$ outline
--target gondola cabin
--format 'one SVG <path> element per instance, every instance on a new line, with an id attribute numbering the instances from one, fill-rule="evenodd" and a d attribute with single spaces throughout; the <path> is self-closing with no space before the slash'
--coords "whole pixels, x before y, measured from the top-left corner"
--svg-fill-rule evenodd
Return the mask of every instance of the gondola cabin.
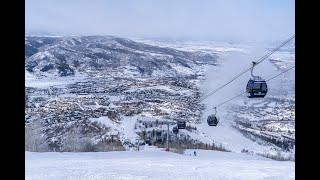
<path id="1" fill-rule="evenodd" d="M 186 122 L 184 121 L 178 121 L 178 124 L 177 122 L 178 129 L 185 129 L 186 127 Z"/>
<path id="2" fill-rule="evenodd" d="M 173 132 L 174 134 L 178 134 L 179 132 L 179 130 L 177 126 L 173 127 Z"/>
<path id="3" fill-rule="evenodd" d="M 251 98 L 263 98 L 267 94 L 268 90 L 266 81 L 262 79 L 250 79 L 247 84 L 246 91 L 248 93 L 248 97 Z"/>
<path id="4" fill-rule="evenodd" d="M 214 115 L 210 115 L 209 117 L 208 115 L 207 122 L 209 126 L 217 126 L 218 122 L 219 122 L 217 117 Z"/>

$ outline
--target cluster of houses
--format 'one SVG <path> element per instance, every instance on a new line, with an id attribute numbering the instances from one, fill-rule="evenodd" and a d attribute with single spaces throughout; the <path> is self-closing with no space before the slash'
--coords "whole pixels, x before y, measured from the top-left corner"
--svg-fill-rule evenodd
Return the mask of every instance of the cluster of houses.
<path id="1" fill-rule="evenodd" d="M 27 95 L 31 95 L 32 98 L 26 98 L 26 113 L 37 113 L 48 122 L 57 122 L 82 120 L 90 118 L 97 118 L 103 116 L 107 116 L 116 121 L 120 121 L 120 115 L 131 116 L 138 114 L 150 114 L 153 116 L 163 117 L 173 113 L 174 112 L 175 118 L 179 118 L 185 120 L 196 120 L 200 119 L 200 107 L 193 103 L 196 99 L 197 94 L 187 95 L 182 95 L 177 91 L 168 91 L 164 89 L 158 89 L 156 82 L 160 80 L 150 79 L 144 82 L 136 80 L 132 82 L 128 79 L 124 80 L 119 80 L 120 86 L 116 86 L 113 84 L 108 84 L 109 81 L 102 81 L 99 83 L 95 81 L 79 82 L 69 85 L 64 90 L 60 90 L 57 88 L 42 89 L 28 88 Z M 175 82 L 171 79 L 161 80 L 160 83 L 170 83 Z M 116 92 L 117 97 L 122 97 L 111 100 L 107 97 L 113 96 L 111 95 Z M 53 96 L 51 98 L 40 95 L 46 93 Z M 64 94 L 58 96 L 54 96 L 53 94 L 61 93 L 64 92 Z M 105 87 L 103 92 L 101 87 Z"/>
<path id="2" fill-rule="evenodd" d="M 26 106 L 27 114 L 34 113 L 38 114 L 42 118 L 47 122 L 53 123 L 54 122 L 59 123 L 57 122 L 67 121 L 82 120 L 90 118 L 95 118 L 103 116 L 110 116 L 111 118 L 115 118 L 113 115 L 117 113 L 107 107 L 110 103 L 107 98 L 97 97 L 78 97 L 80 98 L 67 97 L 49 100 L 39 97 L 40 98 L 34 98 L 28 102 L 29 106 Z M 40 102 L 43 102 L 39 107 L 34 105 Z"/>
<path id="3" fill-rule="evenodd" d="M 32 119 L 41 119 L 46 128 L 53 127 L 65 128 L 65 124 L 72 124 L 91 123 L 90 118 L 98 118 L 104 116 L 115 122 L 121 122 L 121 116 L 132 116 L 136 115 L 152 117 L 152 119 L 163 118 L 175 118 L 175 120 L 179 120 L 195 121 L 200 118 L 199 109 L 201 107 L 194 103 L 198 96 L 197 91 L 190 89 L 190 93 L 186 94 L 180 93 L 181 88 L 185 93 L 191 85 L 181 79 L 178 83 L 176 79 L 168 78 L 158 79 L 154 78 L 146 79 L 114 78 L 112 82 L 110 77 L 99 81 L 93 79 L 85 82 L 78 82 L 68 85 L 64 88 L 57 88 L 51 87 L 46 89 L 32 88 L 27 88 L 26 99 L 26 122 L 32 122 Z M 148 130 L 144 140 L 161 141 L 166 138 L 165 134 L 166 130 L 162 129 L 154 130 L 147 128 Z M 159 127 L 162 122 L 153 122 L 151 119 L 151 123 L 157 123 Z"/>

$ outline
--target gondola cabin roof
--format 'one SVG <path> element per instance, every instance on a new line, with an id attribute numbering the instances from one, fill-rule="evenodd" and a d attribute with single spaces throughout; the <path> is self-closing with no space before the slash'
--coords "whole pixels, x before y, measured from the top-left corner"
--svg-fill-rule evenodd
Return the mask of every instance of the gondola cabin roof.
<path id="1" fill-rule="evenodd" d="M 262 79 L 257 80 L 251 79 L 250 78 L 249 82 L 260 83 L 266 83 L 266 81 Z"/>

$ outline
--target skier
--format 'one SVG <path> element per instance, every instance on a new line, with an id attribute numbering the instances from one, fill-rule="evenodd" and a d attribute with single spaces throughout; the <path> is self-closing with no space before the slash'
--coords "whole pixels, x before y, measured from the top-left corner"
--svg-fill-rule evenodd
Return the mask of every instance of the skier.
<path id="1" fill-rule="evenodd" d="M 196 156 L 196 151 L 194 151 L 194 156 Z"/>

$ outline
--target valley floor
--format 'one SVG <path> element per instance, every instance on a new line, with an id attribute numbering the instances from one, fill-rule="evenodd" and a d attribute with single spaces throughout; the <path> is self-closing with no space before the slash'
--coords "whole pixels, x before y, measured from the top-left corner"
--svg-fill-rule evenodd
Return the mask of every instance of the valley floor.
<path id="1" fill-rule="evenodd" d="M 79 180 L 83 179 L 87 180 L 98 179 L 195 179 L 277 179 L 295 179 L 294 171 L 295 163 L 290 161 L 276 161 L 266 158 L 238 153 L 213 151 L 197 150 L 197 156 L 193 156 L 193 150 L 188 150 L 183 154 L 179 154 L 162 151 L 158 149 L 147 148 L 139 152 L 135 151 L 103 152 L 75 153 L 69 153 L 47 152 L 43 153 L 37 152 L 26 152 L 26 180 L 44 179 L 49 180 L 57 179 L 61 180 L 66 179 L 71 180 L 75 179 Z"/>

